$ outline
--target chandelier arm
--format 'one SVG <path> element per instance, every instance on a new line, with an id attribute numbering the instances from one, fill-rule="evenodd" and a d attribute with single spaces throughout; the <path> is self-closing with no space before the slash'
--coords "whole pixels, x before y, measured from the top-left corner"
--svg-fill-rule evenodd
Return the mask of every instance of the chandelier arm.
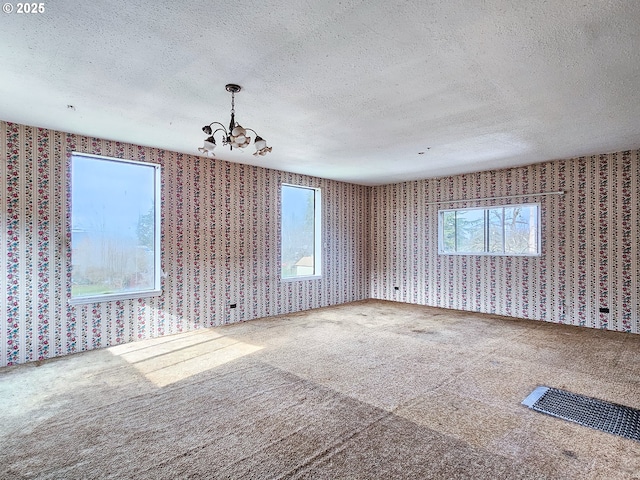
<path id="1" fill-rule="evenodd" d="M 246 131 L 250 131 L 254 133 L 255 136 L 258 136 L 257 132 L 254 130 L 250 128 L 244 127 L 243 127 Z"/>
<path id="2" fill-rule="evenodd" d="M 215 124 L 220 125 L 221 128 L 216 129 L 212 134 L 220 130 L 222 130 L 226 133 L 225 134 L 227 133 L 226 129 L 222 123 L 215 121 L 211 123 L 210 122 L 209 127 L 210 127 Z"/>

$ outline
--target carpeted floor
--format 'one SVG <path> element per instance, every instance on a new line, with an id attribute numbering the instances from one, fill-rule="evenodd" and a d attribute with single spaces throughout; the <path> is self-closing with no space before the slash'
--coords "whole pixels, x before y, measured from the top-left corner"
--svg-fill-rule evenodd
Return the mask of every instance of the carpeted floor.
<path id="1" fill-rule="evenodd" d="M 119 346 L 0 370 L 0 479 L 134 478 L 139 479 L 223 478 L 403 479 L 454 478 L 640 478 L 640 443 L 614 436 L 531 411 L 519 403 L 538 385 L 548 385 L 640 409 L 640 336 L 371 300 Z"/>

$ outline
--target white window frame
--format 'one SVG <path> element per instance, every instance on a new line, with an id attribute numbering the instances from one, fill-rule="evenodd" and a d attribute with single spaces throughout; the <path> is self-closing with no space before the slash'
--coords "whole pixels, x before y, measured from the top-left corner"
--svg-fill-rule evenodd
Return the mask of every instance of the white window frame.
<path id="1" fill-rule="evenodd" d="M 82 296 L 73 296 L 69 299 L 70 304 L 83 304 L 151 297 L 160 296 L 162 293 L 161 280 L 162 275 L 161 266 L 161 166 L 158 164 L 90 154 L 78 152 L 72 152 L 69 167 L 73 168 L 73 161 L 74 157 L 92 158 L 101 161 L 114 162 L 142 166 L 154 169 L 154 260 L 153 288 L 144 290 Z M 69 222 L 73 222 L 72 214 L 73 208 L 72 203 L 69 206 Z M 68 188 L 73 199 L 73 177 Z M 74 251 L 71 237 L 69 240 L 69 251 Z M 68 231 L 71 231 L 73 225 L 68 225 Z M 73 275 L 69 281 L 73 281 Z"/>
<path id="2" fill-rule="evenodd" d="M 282 276 L 282 270 L 280 267 L 280 275 L 281 281 L 286 282 L 309 280 L 322 278 L 322 234 L 321 230 L 322 222 L 322 199 L 321 188 L 286 183 L 282 183 L 280 190 L 281 194 L 283 187 L 291 187 L 312 190 L 314 193 L 314 274 L 312 275 L 286 277 Z M 282 251 L 282 223 L 279 230 L 280 236 L 280 248 Z M 280 196 L 281 203 L 280 212 L 282 218 L 282 194 Z M 279 259 L 279 265 L 282 266 L 282 252 Z"/>
<path id="3" fill-rule="evenodd" d="M 525 257 L 536 257 L 542 255 L 541 218 L 541 207 L 540 203 L 526 203 L 522 204 L 510 204 L 490 206 L 447 209 L 442 209 L 438 210 L 438 255 L 456 255 L 479 256 L 502 256 Z M 489 252 L 489 225 L 487 221 L 488 210 L 501 209 L 519 207 L 534 207 L 536 210 L 537 226 L 536 237 L 536 253 L 519 253 Z M 484 251 L 480 252 L 444 251 L 444 236 L 443 221 L 444 213 L 450 212 L 467 211 L 470 210 L 481 210 L 485 211 L 483 224 L 484 234 Z M 503 242 L 503 250 L 504 248 L 504 240 Z"/>

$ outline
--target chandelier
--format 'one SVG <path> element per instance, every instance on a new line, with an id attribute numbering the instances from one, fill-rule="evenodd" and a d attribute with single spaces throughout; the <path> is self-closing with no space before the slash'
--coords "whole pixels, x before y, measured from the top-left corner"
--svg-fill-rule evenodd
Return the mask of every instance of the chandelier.
<path id="1" fill-rule="evenodd" d="M 231 105 L 231 117 L 228 131 L 221 122 L 213 122 L 208 125 L 205 125 L 202 129 L 205 134 L 210 136 L 204 140 L 204 146 L 197 149 L 202 153 L 206 155 L 214 155 L 213 151 L 216 147 L 215 134 L 220 131 L 223 131 L 222 142 L 223 145 L 229 145 L 231 150 L 234 148 L 245 148 L 251 143 L 251 139 L 247 131 L 253 132 L 254 136 L 254 145 L 256 149 L 254 156 L 263 156 L 272 151 L 272 147 L 267 147 L 265 140 L 261 137 L 252 129 L 243 127 L 235 122 L 235 94 L 241 91 L 241 86 L 234 84 L 226 84 L 225 89 L 232 94 Z M 218 126 L 214 131 L 211 126 Z"/>

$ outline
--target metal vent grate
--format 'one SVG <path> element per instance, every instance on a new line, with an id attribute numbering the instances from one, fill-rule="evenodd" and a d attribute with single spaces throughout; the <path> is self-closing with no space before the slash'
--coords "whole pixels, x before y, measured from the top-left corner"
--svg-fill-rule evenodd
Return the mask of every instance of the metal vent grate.
<path id="1" fill-rule="evenodd" d="M 538 387 L 521 403 L 532 409 L 544 413 L 589 427 L 594 429 L 621 436 L 633 440 L 640 441 L 640 410 L 617 404 L 607 402 L 558 389 L 546 387 Z"/>

